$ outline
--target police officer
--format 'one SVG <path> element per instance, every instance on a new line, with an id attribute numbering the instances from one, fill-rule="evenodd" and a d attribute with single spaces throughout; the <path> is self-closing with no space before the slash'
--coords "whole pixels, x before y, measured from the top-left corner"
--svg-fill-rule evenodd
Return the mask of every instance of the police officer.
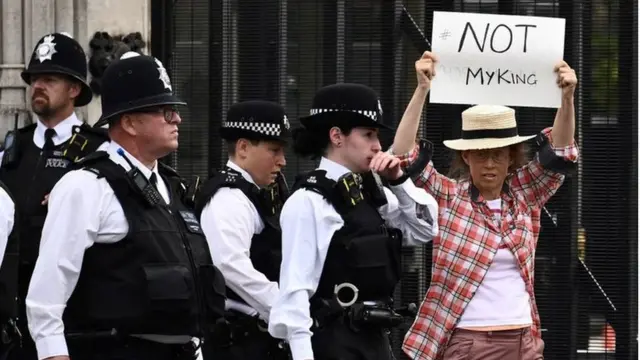
<path id="1" fill-rule="evenodd" d="M 186 104 L 174 96 L 169 78 L 163 64 L 155 58 L 129 52 L 108 67 L 103 78 L 102 116 L 96 125 L 108 124 L 111 141 L 104 151 L 97 151 L 78 162 L 82 168 L 66 174 L 50 193 L 50 210 L 45 222 L 41 247 L 42 256 L 37 261 L 27 297 L 27 311 L 30 332 L 36 343 L 39 359 L 147 359 L 164 360 L 193 359 L 196 351 L 192 338 L 201 337 L 204 328 L 222 316 L 224 311 L 224 281 L 217 269 L 212 265 L 208 246 L 200 225 L 185 199 L 189 189 L 175 171 L 157 161 L 177 148 L 180 117 L 174 106 Z"/>
<path id="2" fill-rule="evenodd" d="M 281 342 L 268 334 L 266 325 L 271 307 L 278 294 L 278 281 L 281 257 L 281 236 L 278 220 L 280 210 L 286 194 L 286 185 L 280 171 L 286 164 L 284 151 L 289 133 L 289 122 L 282 106 L 268 101 L 254 100 L 235 104 L 230 107 L 221 129 L 221 135 L 228 145 L 229 158 L 224 169 L 215 174 L 200 190 L 196 203 L 196 213 L 199 217 L 211 249 L 214 264 L 222 270 L 227 286 L 227 318 L 233 339 L 230 345 L 215 351 L 217 358 L 232 360 L 246 360 L 277 359 L 286 354 L 277 345 Z"/>
<path id="3" fill-rule="evenodd" d="M 400 277 L 401 245 L 416 246 L 431 240 L 437 233 L 437 204 L 433 198 L 415 185 L 400 168 L 398 159 L 382 150 L 377 133 L 387 127 L 381 123 L 382 111 L 377 94 L 370 88 L 357 84 L 338 84 L 321 88 L 314 97 L 311 115 L 300 119 L 303 128 L 294 130 L 294 151 L 300 156 L 321 157 L 318 169 L 300 176 L 282 210 L 281 219 L 283 256 L 280 280 L 280 294 L 270 313 L 269 331 L 273 336 L 288 340 L 294 360 L 353 359 L 374 359 L 383 360 L 392 358 L 386 330 L 402 322 L 402 316 L 394 310 L 391 297 Z M 384 180 L 388 186 L 382 186 Z"/>
<path id="4" fill-rule="evenodd" d="M 0 271 L 0 288 L 10 289 L 14 293 L 6 295 L 12 299 L 19 298 L 18 315 L 19 328 L 22 335 L 22 348 L 17 354 L 18 359 L 36 359 L 35 348 L 28 334 L 24 309 L 24 299 L 37 256 L 43 223 L 47 213 L 47 196 L 57 181 L 70 170 L 72 162 L 95 150 L 108 140 L 106 132 L 92 128 L 77 118 L 73 108 L 87 105 L 92 99 L 92 93 L 86 81 L 87 73 L 87 63 L 84 51 L 78 42 L 66 34 L 54 33 L 43 36 L 36 45 L 27 68 L 21 75 L 26 84 L 30 85 L 31 107 L 37 118 L 35 123 L 8 133 L 5 142 L 1 163 L 0 178 L 6 185 L 14 198 L 19 221 L 8 245 L 8 250 Z M 13 305 L 7 303 L 0 306 Z"/>
<path id="5" fill-rule="evenodd" d="M 15 316 L 17 312 L 15 300 L 8 294 L 15 293 L 15 289 L 0 288 L 0 336 L 4 337 L 4 341 L 0 341 L 0 354 L 5 354 L 9 353 L 11 348 L 14 348 L 16 344 L 8 341 L 11 337 L 16 337 Z M 8 241 L 13 229 L 15 221 L 15 204 L 5 185 L 0 181 L 0 264 L 2 264 L 4 259 L 7 248 Z M 11 248 L 10 251 L 16 251 Z"/>
<path id="6" fill-rule="evenodd" d="M 3 260 L 9 237 L 13 229 L 15 217 L 15 204 L 5 184 L 0 181 L 0 264 L 2 264 Z M 4 294 L 0 293 L 0 302 L 4 301 Z"/>

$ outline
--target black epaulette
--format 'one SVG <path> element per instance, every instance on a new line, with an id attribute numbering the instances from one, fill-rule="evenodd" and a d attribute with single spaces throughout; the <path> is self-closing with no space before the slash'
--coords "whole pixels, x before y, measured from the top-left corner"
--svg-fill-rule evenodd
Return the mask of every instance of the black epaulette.
<path id="1" fill-rule="evenodd" d="M 245 179 L 240 173 L 235 171 L 221 170 L 219 174 L 222 186 L 225 186 L 237 188 L 243 191 L 249 198 L 253 200 L 258 199 L 258 195 L 260 194 L 260 189 L 250 182 Z"/>
<path id="2" fill-rule="evenodd" d="M 80 124 L 82 125 L 74 125 L 72 128 L 72 137 L 62 150 L 62 154 L 71 161 L 76 162 L 90 153 L 96 151 L 101 144 L 109 140 L 108 131 L 104 129 L 93 128 L 85 123 Z"/>
<path id="3" fill-rule="evenodd" d="M 302 174 L 295 176 L 292 193 L 301 188 L 316 192 L 321 195 L 326 199 L 331 202 L 333 196 L 335 181 L 327 178 L 325 170 L 318 169 Z"/>
<path id="4" fill-rule="evenodd" d="M 109 135 L 108 134 L 108 129 L 104 128 L 96 128 L 91 126 L 86 123 L 82 123 L 79 127 L 83 133 L 89 134 L 95 136 L 100 139 L 104 141 L 109 141 L 110 139 Z"/>
<path id="5" fill-rule="evenodd" d="M 162 162 L 158 161 L 158 170 L 160 174 L 169 177 L 175 177 L 180 178 L 180 176 L 175 169 L 174 169 L 168 165 Z"/>
<path id="6" fill-rule="evenodd" d="M 240 173 L 230 169 L 223 169 L 218 171 L 201 186 L 198 184 L 197 194 L 195 196 L 194 207 L 196 215 L 199 217 L 206 204 L 210 201 L 212 197 L 220 188 L 225 187 L 236 188 L 242 191 L 258 209 L 260 213 L 260 189 L 245 179 Z"/>
<path id="7" fill-rule="evenodd" d="M 297 176 L 292 193 L 298 189 L 303 188 L 318 193 L 333 206 L 339 214 L 343 215 L 364 199 L 362 183 L 362 178 L 359 174 L 349 173 L 342 176 L 338 181 L 334 181 L 326 177 L 326 170 L 317 169 L 302 175 Z"/>
<path id="8" fill-rule="evenodd" d="M 102 177 L 102 176 L 99 170 L 92 166 L 95 164 L 106 159 L 109 159 L 109 154 L 105 151 L 97 151 L 89 154 L 73 163 L 73 167 L 76 169 L 81 169 L 95 174 L 98 178 Z"/>
<path id="9" fill-rule="evenodd" d="M 78 168 L 90 167 L 90 166 L 99 161 L 106 159 L 108 159 L 110 155 L 105 151 L 100 150 L 102 151 L 97 151 L 93 152 L 82 158 L 77 160 L 74 165 Z"/>

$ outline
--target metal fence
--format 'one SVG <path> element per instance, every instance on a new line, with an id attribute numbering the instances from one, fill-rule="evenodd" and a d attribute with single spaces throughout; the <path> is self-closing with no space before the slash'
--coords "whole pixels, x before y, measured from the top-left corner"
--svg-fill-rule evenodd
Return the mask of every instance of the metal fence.
<path id="1" fill-rule="evenodd" d="M 337 82 L 360 82 L 375 88 L 381 96 L 385 123 L 397 124 L 416 84 L 412 65 L 422 50 L 402 10 L 403 6 L 430 40 L 432 13 L 436 10 L 562 17 L 566 19 L 565 59 L 576 69 L 580 82 L 577 98 L 577 137 L 582 153 L 578 174 L 567 181 L 548 205 L 549 213 L 543 220 L 536 262 L 536 295 L 542 319 L 546 359 L 637 359 L 637 138 L 637 1 L 616 0 L 439 0 L 267 0 L 177 0 L 153 2 L 151 47 L 155 55 L 168 64 L 175 90 L 190 104 L 183 114 L 180 149 L 171 160 L 182 174 L 206 176 L 226 161 L 225 149 L 217 131 L 228 107 L 234 102 L 256 98 L 278 101 L 286 107 L 293 126 L 297 126 L 296 118 L 307 113 L 314 93 L 321 86 Z M 445 171 L 450 158 L 441 141 L 459 136 L 461 106 L 429 104 L 421 133 L 437 145 L 434 161 L 438 168 Z M 405 252 L 405 276 L 397 294 L 402 303 L 420 302 L 428 287 L 430 275 L 430 246 Z M 554 112 L 547 109 L 516 108 L 521 132 L 532 134 L 553 123 Z M 316 164 L 288 154 L 287 177 L 314 168 Z M 399 348 L 403 332 L 394 333 L 394 346 L 400 359 Z"/>

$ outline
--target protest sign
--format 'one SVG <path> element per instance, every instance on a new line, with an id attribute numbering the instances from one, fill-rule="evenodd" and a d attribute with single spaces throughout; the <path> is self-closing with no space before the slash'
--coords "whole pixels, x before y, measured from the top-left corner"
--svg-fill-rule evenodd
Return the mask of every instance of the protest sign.
<path id="1" fill-rule="evenodd" d="M 555 65 L 564 58 L 565 19 L 556 18 L 448 12 L 434 12 L 432 39 L 432 50 L 440 60 L 436 66 L 436 75 L 432 82 L 430 102 L 439 103 L 467 104 L 472 105 L 481 104 L 559 108 L 561 100 L 561 91 L 556 82 Z"/>

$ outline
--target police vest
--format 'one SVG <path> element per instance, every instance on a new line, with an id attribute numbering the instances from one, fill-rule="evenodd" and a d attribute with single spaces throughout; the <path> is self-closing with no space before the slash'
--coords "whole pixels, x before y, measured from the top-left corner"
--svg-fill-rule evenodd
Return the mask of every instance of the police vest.
<path id="1" fill-rule="evenodd" d="M 7 245 L 7 254 L 0 270 L 0 288 L 15 289 L 15 284 L 7 281 L 18 276 L 18 293 L 8 295 L 12 298 L 24 299 L 37 257 L 42 230 L 47 213 L 47 205 L 42 205 L 42 202 L 62 176 L 72 169 L 73 162 L 96 150 L 103 143 L 109 140 L 106 130 L 93 128 L 85 124 L 72 127 L 73 136 L 67 141 L 54 147 L 50 153 L 46 154 L 34 144 L 33 140 L 36 124 L 32 124 L 7 134 L 0 173 L 0 180 L 4 182 L 15 200 L 15 208 L 19 218 L 14 227 L 14 231 Z"/>
<path id="2" fill-rule="evenodd" d="M 84 170 L 96 173 L 98 177 L 106 179 L 122 207 L 129 226 L 128 234 L 120 241 L 111 244 L 97 243 L 86 250 L 78 282 L 65 310 L 63 318 L 67 334 L 116 330 L 121 334 L 202 335 L 203 331 L 223 316 L 225 303 L 224 280 L 220 272 L 212 263 L 207 243 L 198 221 L 191 209 L 184 205 L 183 198 L 186 190 L 181 178 L 171 169 L 159 163 L 159 174 L 170 190 L 171 200 L 169 205 L 162 202 L 151 206 L 138 183 L 120 166 L 111 161 L 107 152 L 98 151 L 81 161 Z"/>
<path id="3" fill-rule="evenodd" d="M 199 191 L 196 201 L 196 215 L 199 219 L 203 209 L 219 189 L 225 187 L 240 189 L 256 208 L 264 224 L 264 228 L 262 232 L 253 236 L 251 240 L 250 259 L 255 269 L 265 275 L 268 280 L 275 282 L 279 281 L 280 268 L 282 256 L 281 251 L 281 233 L 279 225 L 279 216 L 283 200 L 286 196 L 278 185 L 260 190 L 256 185 L 249 182 L 238 172 L 229 168 L 225 168 L 217 173 L 205 183 Z M 245 303 L 247 303 L 234 292 L 227 287 L 228 298 Z"/>
<path id="4" fill-rule="evenodd" d="M 17 307 L 17 303 L 15 298 L 17 293 L 17 285 L 18 276 L 16 272 L 11 273 L 7 271 L 0 271 L 0 323 L 1 323 L 10 318 L 14 318 L 18 315 Z M 8 243 L 3 257 L 2 267 L 17 269 L 18 255 L 17 242 Z M 0 181 L 0 187 L 5 190 L 15 205 L 15 200 L 11 194 L 10 190 L 4 183 Z M 16 226 L 18 213 L 14 211 L 14 229 Z M 14 232 L 13 228 L 9 235 L 9 239 Z"/>
<path id="5" fill-rule="evenodd" d="M 312 306 L 316 299 L 333 299 L 336 286 L 346 283 L 353 284 L 358 290 L 357 301 L 390 301 L 401 274 L 401 245 L 402 235 L 400 230 L 387 226 L 377 209 L 387 201 L 381 188 L 376 185 L 372 173 L 364 182 L 360 175 L 349 173 L 342 177 L 336 182 L 326 177 L 326 171 L 319 169 L 297 177 L 293 192 L 302 188 L 318 193 L 335 208 L 344 221 L 344 226 L 335 232 L 331 240 L 318 287 L 311 300 Z M 344 303 L 350 301 L 354 294 L 350 291 L 348 297 L 339 296 Z"/>

